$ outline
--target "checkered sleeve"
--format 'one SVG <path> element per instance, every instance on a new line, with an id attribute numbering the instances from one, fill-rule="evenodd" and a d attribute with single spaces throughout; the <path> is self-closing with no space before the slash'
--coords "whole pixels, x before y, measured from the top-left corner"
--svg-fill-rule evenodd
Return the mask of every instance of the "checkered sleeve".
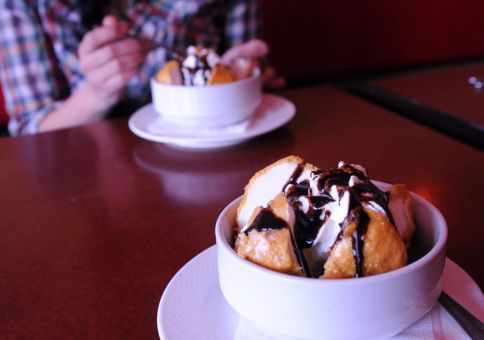
<path id="1" fill-rule="evenodd" d="M 261 23 L 261 17 L 259 0 L 227 0 L 228 7 L 225 31 L 227 42 L 227 47 L 230 47 L 239 43 L 241 43 L 254 38 L 260 38 L 262 34 Z"/>
<path id="2" fill-rule="evenodd" d="M 0 50 L 0 77 L 2 89 L 4 93 L 6 108 L 9 115 L 9 130 L 12 135 L 18 135 L 34 133 L 38 131 L 39 122 L 48 113 L 60 105 L 61 88 L 56 70 L 56 60 L 49 52 L 51 50 L 45 37 L 38 17 L 35 12 L 31 1 L 15 0 L 0 0 Z"/>

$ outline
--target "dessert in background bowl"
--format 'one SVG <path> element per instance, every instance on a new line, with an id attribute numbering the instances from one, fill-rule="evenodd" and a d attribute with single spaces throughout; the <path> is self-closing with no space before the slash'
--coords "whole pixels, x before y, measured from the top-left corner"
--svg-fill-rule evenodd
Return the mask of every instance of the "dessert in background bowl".
<path id="1" fill-rule="evenodd" d="M 446 224 L 440 212 L 431 204 L 416 194 L 408 192 L 404 186 L 369 181 L 365 168 L 358 165 L 342 163 L 335 169 L 319 169 L 294 155 L 280 160 L 258 172 L 246 186 L 244 195 L 228 205 L 219 216 L 215 227 L 219 278 L 222 293 L 231 306 L 243 317 L 265 332 L 278 338 L 319 339 L 347 339 L 387 337 L 397 334 L 425 315 L 435 304 L 441 291 L 441 279 L 445 260 Z"/>
<path id="2" fill-rule="evenodd" d="M 183 58 L 168 61 L 158 72 L 151 82 L 152 97 L 155 110 L 168 122 L 188 128 L 218 128 L 235 124 L 248 119 L 261 102 L 262 95 L 260 75 L 260 71 L 253 60 L 245 59 L 239 59 L 231 65 L 225 65 L 220 62 L 220 57 L 211 49 L 190 46 Z"/>

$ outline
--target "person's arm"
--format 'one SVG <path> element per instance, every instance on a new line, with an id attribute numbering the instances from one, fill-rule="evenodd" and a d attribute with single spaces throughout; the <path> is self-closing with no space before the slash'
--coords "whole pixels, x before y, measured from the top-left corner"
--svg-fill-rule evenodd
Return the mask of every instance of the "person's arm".
<path id="1" fill-rule="evenodd" d="M 123 94 L 126 84 L 138 71 L 139 66 L 146 56 L 148 46 L 140 40 L 128 37 L 127 34 L 129 29 L 128 25 L 111 16 L 107 16 L 103 21 L 103 25 L 87 33 L 82 40 L 78 51 L 81 71 L 86 79 L 63 104 L 51 112 L 41 121 L 39 130 L 44 131 L 79 125 L 101 119 L 108 110 L 119 101 Z"/>
<path id="2" fill-rule="evenodd" d="M 52 48 L 45 36 L 38 16 L 33 7 L 24 1 L 15 0 L 0 0 L 0 77 L 5 98 L 6 106 L 9 117 L 9 130 L 12 135 L 26 134 L 73 126 L 100 119 L 122 96 L 126 83 L 138 70 L 139 65 L 146 55 L 146 48 L 141 41 L 126 36 L 128 28 L 113 17 L 106 17 L 102 26 L 86 34 L 80 45 L 79 58 L 85 81 L 69 97 L 65 98 L 68 86 L 55 58 L 51 52 Z"/>
<path id="3" fill-rule="evenodd" d="M 6 108 L 9 115 L 9 130 L 12 135 L 28 134 L 37 132 L 39 123 L 46 114 L 60 105 L 64 90 L 67 85 L 57 67 L 55 60 L 49 52 L 50 48 L 42 30 L 39 19 L 34 10 L 33 6 L 24 1 L 18 0 L 0 0 L 0 51 L 0 77 L 2 90 L 4 94 Z"/>
<path id="4" fill-rule="evenodd" d="M 78 89 L 74 92 L 56 108 L 47 113 L 39 122 L 38 132 L 44 132 L 63 128 L 72 127 L 95 121 L 101 119 L 107 111 L 109 107 L 97 99 L 97 95 L 93 89 L 85 83 L 76 88 Z"/>
<path id="5" fill-rule="evenodd" d="M 262 35 L 262 21 L 259 1 L 255 0 L 231 0 L 227 2 L 227 12 L 225 32 L 228 49 L 222 57 L 224 63 L 229 64 L 238 58 L 250 58 L 264 60 L 262 79 L 263 86 L 270 89 L 278 89 L 286 86 L 286 80 L 282 77 L 278 76 L 274 68 L 268 65 L 267 61 L 267 57 L 269 53 L 269 47 L 266 42 L 260 39 Z"/>

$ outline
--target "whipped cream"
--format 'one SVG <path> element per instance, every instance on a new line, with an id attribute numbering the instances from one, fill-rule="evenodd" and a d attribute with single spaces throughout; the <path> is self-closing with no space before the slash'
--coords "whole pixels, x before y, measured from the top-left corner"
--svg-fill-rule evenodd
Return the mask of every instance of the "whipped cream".
<path id="1" fill-rule="evenodd" d="M 220 56 L 212 49 L 189 46 L 186 51 L 186 57 L 181 62 L 181 69 L 183 84 L 189 86 L 203 86 L 207 84 L 208 80 L 211 76 L 213 67 L 220 63 Z"/>

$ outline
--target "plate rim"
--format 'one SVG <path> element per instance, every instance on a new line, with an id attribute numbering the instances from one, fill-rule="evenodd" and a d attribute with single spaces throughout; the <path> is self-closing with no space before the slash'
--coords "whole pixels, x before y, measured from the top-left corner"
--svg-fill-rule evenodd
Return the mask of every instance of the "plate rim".
<path id="1" fill-rule="evenodd" d="M 194 256 L 181 267 L 171 279 L 163 291 L 160 300 L 158 304 L 157 313 L 157 328 L 160 339 L 164 340 L 168 340 L 166 334 L 164 334 L 162 323 L 162 311 L 163 307 L 166 302 L 167 297 L 166 297 L 176 284 L 179 279 L 187 269 L 189 267 L 193 265 L 197 262 L 202 261 L 202 258 L 205 257 L 216 256 L 216 246 L 215 244 L 200 252 Z M 216 270 L 218 274 L 218 270 L 216 269 Z"/>
<path id="2" fill-rule="evenodd" d="M 154 134 L 140 128 L 136 121 L 140 118 L 142 114 L 147 115 L 146 111 L 151 109 L 155 115 L 153 107 L 153 103 L 149 103 L 143 106 L 134 112 L 129 119 L 128 126 L 132 133 L 143 139 L 155 142 L 181 146 L 182 147 L 209 148 L 233 145 L 274 130 L 288 123 L 296 115 L 296 107 L 294 103 L 285 97 L 272 94 L 263 94 L 260 106 L 270 101 L 277 101 L 286 104 L 285 112 L 279 110 L 280 118 L 272 124 L 268 124 L 264 127 L 257 129 L 257 125 L 251 129 L 239 133 L 215 135 L 198 136 L 190 138 L 184 137 L 173 137 Z"/>
<path id="3" fill-rule="evenodd" d="M 157 328 L 160 339 L 168 340 L 162 326 L 163 310 L 163 305 L 167 295 L 169 295 L 179 277 L 182 276 L 187 267 L 194 265 L 194 263 L 201 261 L 203 257 L 214 257 L 213 261 L 216 262 L 217 250 L 215 244 L 205 249 L 193 257 L 180 268 L 177 272 L 170 280 L 170 281 L 163 291 L 158 305 L 157 314 Z M 472 285 L 480 289 L 475 281 L 466 271 L 446 255 L 443 276 L 443 285 L 445 286 L 446 279 L 445 278 L 446 271 L 458 272 L 461 275 L 465 275 L 468 280 L 469 278 Z M 448 294 L 458 301 L 462 299 L 455 295 L 455 292 L 451 292 L 447 291 Z M 460 303 L 464 303 L 461 300 Z"/>

